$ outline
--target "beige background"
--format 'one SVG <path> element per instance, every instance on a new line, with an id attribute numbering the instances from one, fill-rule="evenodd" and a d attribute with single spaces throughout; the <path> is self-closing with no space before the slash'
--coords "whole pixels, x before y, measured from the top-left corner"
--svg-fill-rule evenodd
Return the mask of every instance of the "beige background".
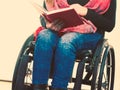
<path id="1" fill-rule="evenodd" d="M 40 25 L 39 20 L 39 13 L 33 8 L 29 2 L 31 0 L 0 0 L 0 79 L 11 80 L 13 74 L 14 68 L 18 54 L 25 40 L 30 34 L 34 32 L 36 28 Z M 120 17 L 117 16 L 120 16 L 119 10 L 120 11 L 118 7 L 120 4 L 120 0 L 117 0 L 118 6 L 117 4 L 117 9 L 116 26 L 112 33 L 106 33 L 106 37 L 108 38 L 111 45 L 115 48 L 116 62 L 115 86 L 115 90 L 120 90 L 120 69 L 119 54 L 120 49 L 119 44 L 120 46 L 120 39 L 119 41 L 120 35 Z M 35 2 L 42 4 L 42 0 L 35 0 Z M 2 87 L 0 84 L 0 89 L 2 89 Z"/>

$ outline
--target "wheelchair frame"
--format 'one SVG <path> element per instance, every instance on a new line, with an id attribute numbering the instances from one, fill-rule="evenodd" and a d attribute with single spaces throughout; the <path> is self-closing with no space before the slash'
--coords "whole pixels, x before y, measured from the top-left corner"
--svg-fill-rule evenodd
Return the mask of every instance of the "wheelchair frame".
<path id="1" fill-rule="evenodd" d="M 76 62 L 78 62 L 77 70 L 76 72 L 76 76 L 75 78 L 71 77 L 70 83 L 74 83 L 74 87 L 71 89 L 77 90 L 81 90 L 83 84 L 88 85 L 90 86 L 90 90 L 113 90 L 114 86 L 114 82 L 115 66 L 115 56 L 113 47 L 110 45 L 108 43 L 107 39 L 104 39 L 99 42 L 97 47 L 94 53 L 90 50 L 85 50 L 78 55 Z M 12 89 L 13 90 L 32 90 L 32 82 L 31 84 L 32 76 L 32 72 L 33 54 L 35 41 L 34 40 L 34 35 L 32 34 L 33 35 L 29 36 L 23 45 L 23 47 L 22 47 L 17 60 L 13 76 Z M 51 78 L 51 75 L 50 76 Z"/>

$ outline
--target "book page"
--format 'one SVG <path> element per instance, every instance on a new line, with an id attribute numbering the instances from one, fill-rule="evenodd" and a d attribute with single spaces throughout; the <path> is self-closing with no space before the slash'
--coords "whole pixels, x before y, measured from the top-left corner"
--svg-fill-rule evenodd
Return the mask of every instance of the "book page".
<path id="1" fill-rule="evenodd" d="M 71 10 L 74 8 L 68 7 L 66 8 L 58 9 L 56 10 L 48 11 L 47 14 L 51 14 L 61 12 Z"/>
<path id="2" fill-rule="evenodd" d="M 36 7 L 34 8 L 42 15 L 48 13 L 48 11 L 44 8 L 38 4 L 34 2 L 32 2 L 30 3 L 34 6 L 32 7 Z"/>
<path id="3" fill-rule="evenodd" d="M 34 2 L 31 2 L 31 3 L 36 9 L 40 14 L 50 14 L 60 12 L 73 9 L 74 8 L 69 7 L 60 9 L 49 11 L 48 11 L 44 8 L 38 4 Z"/>

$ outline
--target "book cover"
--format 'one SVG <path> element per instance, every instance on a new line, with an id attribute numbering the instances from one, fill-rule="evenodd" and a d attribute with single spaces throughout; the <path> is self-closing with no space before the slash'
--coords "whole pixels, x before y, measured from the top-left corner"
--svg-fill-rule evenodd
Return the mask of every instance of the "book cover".
<path id="1" fill-rule="evenodd" d="M 51 22 L 57 19 L 59 19 L 63 21 L 65 25 L 64 28 L 67 27 L 71 27 L 83 24 L 83 22 L 81 18 L 76 12 L 73 8 L 67 7 L 69 8 L 64 8 L 56 10 L 50 11 L 45 10 L 43 7 L 35 3 L 33 4 L 34 6 L 38 11 L 39 13 L 40 11 L 40 14 L 46 18 L 49 22 Z"/>

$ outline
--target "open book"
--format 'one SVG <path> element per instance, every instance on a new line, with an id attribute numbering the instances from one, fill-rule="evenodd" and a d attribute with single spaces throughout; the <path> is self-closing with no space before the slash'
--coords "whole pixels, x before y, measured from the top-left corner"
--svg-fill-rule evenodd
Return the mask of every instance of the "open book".
<path id="1" fill-rule="evenodd" d="M 64 29 L 66 27 L 70 27 L 79 25 L 83 24 L 81 17 L 79 16 L 73 8 L 69 8 L 71 7 L 61 9 L 50 11 L 45 10 L 43 7 L 35 3 L 33 3 L 34 7 L 39 11 L 37 12 L 41 12 L 39 13 L 46 18 L 49 22 L 51 22 L 57 19 L 58 19 L 62 20 L 65 24 Z"/>

